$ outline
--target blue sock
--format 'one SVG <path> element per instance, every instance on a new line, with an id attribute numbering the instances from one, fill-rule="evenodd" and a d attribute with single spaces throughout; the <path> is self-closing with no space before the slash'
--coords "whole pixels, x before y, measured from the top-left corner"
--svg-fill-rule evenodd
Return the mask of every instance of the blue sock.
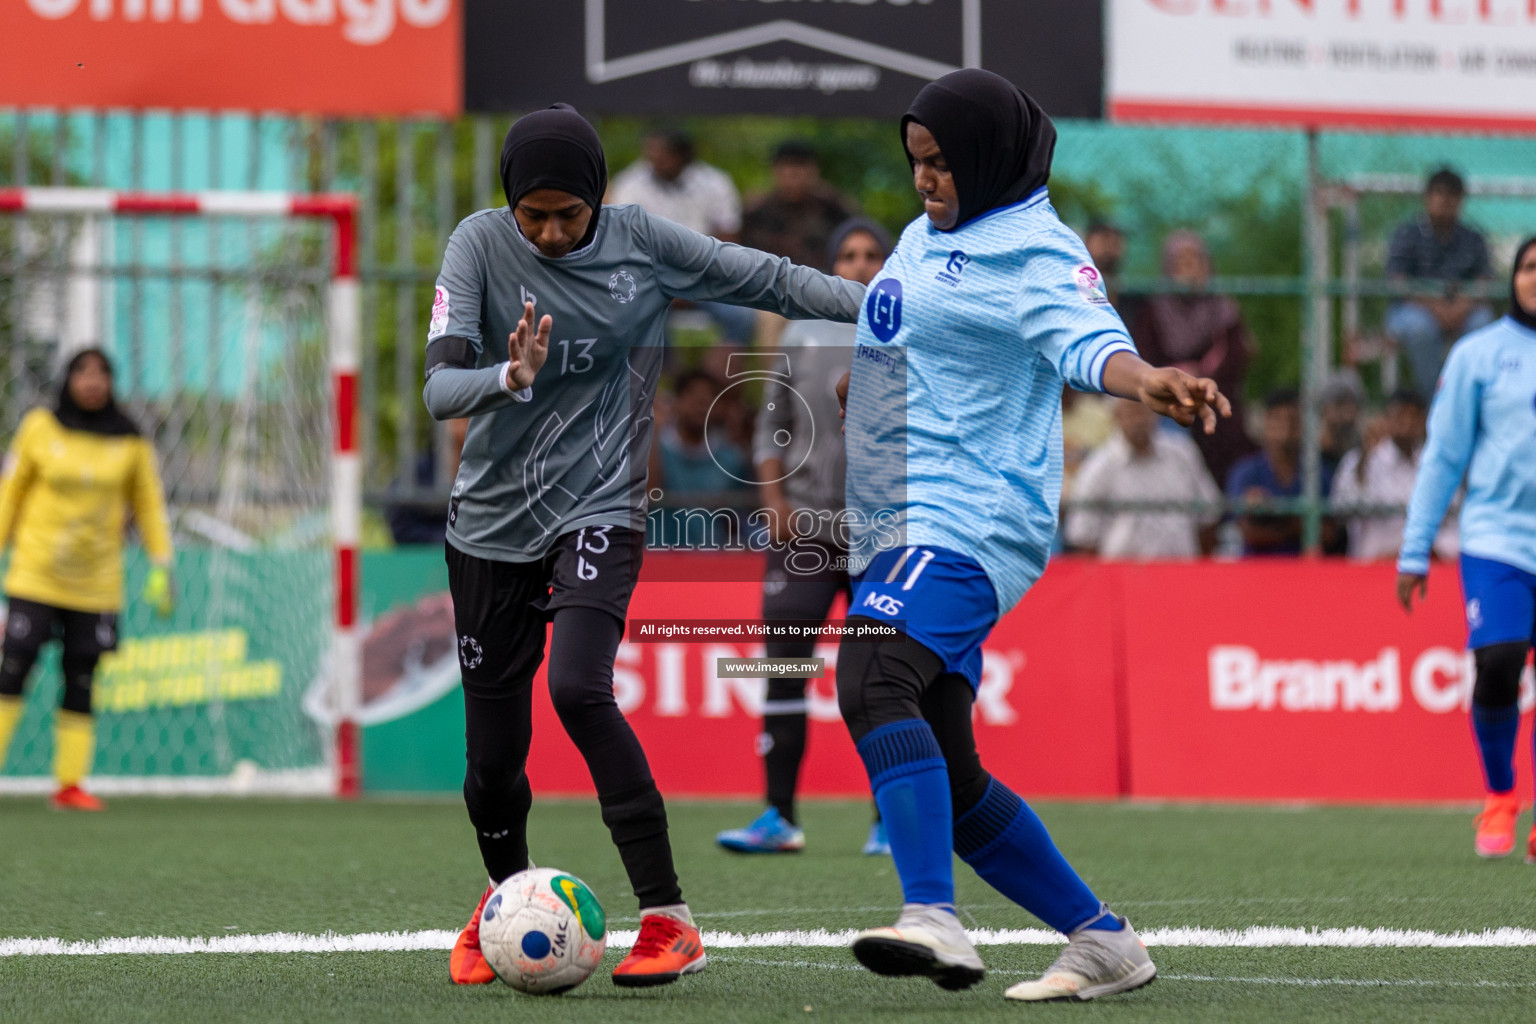
<path id="1" fill-rule="evenodd" d="M 856 747 L 863 760 L 892 850 L 893 859 L 902 884 L 905 903 L 954 905 L 951 802 L 946 767 L 941 750 L 928 724 L 921 719 L 908 719 L 879 727 L 865 736 Z"/>
<path id="2" fill-rule="evenodd" d="M 1505 793 L 1513 790 L 1515 784 L 1513 761 L 1520 717 L 1519 704 L 1502 707 L 1486 707 L 1473 702 L 1470 715 L 1479 749 L 1487 787 L 1492 793 Z"/>
<path id="3" fill-rule="evenodd" d="M 954 851 L 990 885 L 1058 931 L 1068 933 L 1084 926 L 1119 931 L 1123 926 L 1087 886 L 1057 850 L 1042 822 L 1017 795 L 993 778 L 980 802 L 954 823 Z"/>

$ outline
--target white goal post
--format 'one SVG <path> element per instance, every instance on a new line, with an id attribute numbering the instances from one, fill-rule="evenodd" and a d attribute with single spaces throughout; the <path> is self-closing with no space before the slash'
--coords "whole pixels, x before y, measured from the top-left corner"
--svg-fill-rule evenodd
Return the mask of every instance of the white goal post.
<path id="1" fill-rule="evenodd" d="M 14 230 L 8 265 L 24 264 L 18 239 L 38 235 L 37 224 L 133 219 L 239 221 L 250 223 L 277 220 L 328 225 L 323 250 L 314 256 L 327 278 L 309 287 L 324 309 L 308 323 L 306 344 L 315 368 L 324 367 L 324 379 L 300 379 L 306 368 L 278 370 L 315 395 L 313 415 L 281 414 L 275 428 L 272 412 L 251 413 L 257 402 L 281 409 L 281 387 L 246 384 L 244 396 L 225 401 L 218 408 L 240 422 L 201 423 L 199 437 L 207 437 L 205 461 L 229 463 L 276 430 L 323 432 L 329 420 L 328 458 L 320 448 L 325 437 L 303 438 L 318 453 L 312 461 L 322 475 L 329 462 L 328 481 L 317 478 L 307 496 L 312 504 L 323 504 L 328 489 L 329 509 L 319 508 L 287 533 L 304 529 L 317 573 L 328 571 L 323 583 L 294 582 L 293 587 L 307 587 L 316 606 L 304 614 L 313 619 L 325 614 L 318 605 L 329 596 L 328 623 L 310 622 L 316 650 L 308 704 L 314 706 L 316 689 L 324 689 L 321 714 L 311 712 L 323 751 L 316 768 L 262 772 L 254 761 L 226 752 L 217 775 L 205 765 L 177 774 L 153 766 L 137 777 L 132 768 L 98 779 L 102 792 L 330 792 L 349 799 L 360 793 L 361 769 L 357 713 L 361 700 L 361 653 L 358 618 L 362 508 L 362 471 L 358 449 L 358 377 L 361 336 L 361 296 L 357 272 L 357 201 L 353 195 L 247 191 L 137 192 L 97 188 L 0 188 L 0 219 L 35 227 Z M 224 660 L 224 677 L 211 683 L 184 682 L 184 687 L 222 693 L 246 672 L 245 665 Z M 0 788 L 14 790 L 46 786 L 46 778 L 0 779 Z M 205 330 L 217 335 L 228 318 L 215 297 Z M 216 623 L 211 632 L 203 626 L 207 644 L 244 645 L 244 637 L 220 635 Z M 271 325 L 252 327 L 243 349 L 259 348 Z M 138 352 L 143 373 L 177 376 L 181 369 L 155 367 Z M 210 530 L 223 529 L 235 538 L 225 545 L 239 552 L 239 532 L 206 516 Z M 12 338 L 28 316 L 12 311 Z M 262 301 L 253 285 L 247 285 L 254 306 Z M 251 351 L 240 358 L 254 366 L 259 356 Z M 25 297 L 27 286 L 12 282 L 12 291 Z M 273 263 L 289 258 L 279 245 Z M 269 479 L 280 479 L 282 471 L 266 470 Z M 238 594 L 225 600 L 233 607 L 243 599 Z M 60 330 L 56 349 L 66 348 Z M 262 785 L 261 776 L 270 775 L 273 784 Z M 245 481 L 243 466 L 232 474 Z M 196 647 L 196 639 L 174 643 Z M 283 540 L 289 552 L 298 542 Z M 319 547 L 329 543 L 328 560 Z M 270 394 L 254 394 L 264 386 Z"/>

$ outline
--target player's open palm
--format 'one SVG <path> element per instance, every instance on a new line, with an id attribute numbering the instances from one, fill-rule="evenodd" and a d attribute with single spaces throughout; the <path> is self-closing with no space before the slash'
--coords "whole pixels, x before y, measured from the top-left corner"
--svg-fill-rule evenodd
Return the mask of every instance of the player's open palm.
<path id="1" fill-rule="evenodd" d="M 553 317 L 546 315 L 535 325 L 535 307 L 531 301 L 525 305 L 524 315 L 509 338 L 508 346 L 509 362 L 508 377 L 513 388 L 520 390 L 532 385 L 535 377 L 546 361 Z"/>
<path id="2" fill-rule="evenodd" d="M 1144 375 L 1139 388 L 1141 402 L 1160 414 L 1170 417 L 1183 426 L 1189 426 L 1200 420 L 1207 434 L 1215 433 L 1218 417 L 1231 417 L 1231 406 L 1229 400 L 1221 394 L 1215 381 L 1209 378 L 1198 378 L 1174 367 L 1155 368 Z"/>

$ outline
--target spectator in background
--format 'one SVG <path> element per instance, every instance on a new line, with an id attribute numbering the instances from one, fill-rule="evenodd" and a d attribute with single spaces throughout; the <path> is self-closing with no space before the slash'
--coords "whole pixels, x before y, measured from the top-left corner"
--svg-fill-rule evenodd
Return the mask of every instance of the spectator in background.
<path id="1" fill-rule="evenodd" d="M 1118 432 L 1086 459 L 1078 476 L 1065 530 L 1068 548 L 1097 553 L 1101 558 L 1133 560 L 1192 559 L 1213 550 L 1219 513 L 1134 510 L 1117 511 L 1079 506 L 1087 502 L 1122 501 L 1221 502 L 1222 496 L 1192 440 L 1182 432 L 1159 429 L 1159 416 L 1140 402 L 1117 399 L 1113 412 Z"/>
<path id="2" fill-rule="evenodd" d="M 1135 318 L 1132 335 L 1142 356 L 1154 365 L 1170 365 L 1198 377 L 1210 377 L 1233 403 L 1232 417 L 1218 420 L 1215 432 L 1207 435 L 1198 423 L 1190 432 L 1215 480 L 1225 488 L 1232 465 L 1255 449 L 1246 432 L 1242 398 L 1243 383 L 1252 353 L 1251 337 L 1236 301 L 1206 292 L 1213 270 L 1207 246 L 1198 234 L 1181 229 L 1170 234 L 1163 245 L 1162 273 L 1183 292 L 1154 296 L 1144 303 Z"/>
<path id="3" fill-rule="evenodd" d="M 425 544 L 440 545 L 444 543 L 446 534 L 447 507 L 445 502 L 402 502 L 387 505 L 384 512 L 395 545 Z M 446 420 L 449 461 L 446 477 L 450 482 L 456 478 L 469 421 L 466 417 Z M 433 489 L 437 484 L 437 452 L 435 447 L 430 447 L 418 457 L 414 470 L 414 484 L 419 489 Z"/>
<path id="4" fill-rule="evenodd" d="M 1363 444 L 1360 426 L 1365 395 L 1358 376 L 1353 369 L 1345 368 L 1333 372 L 1325 380 L 1320 390 L 1318 405 L 1319 416 L 1318 439 L 1321 459 L 1326 470 L 1335 474 L 1342 459 Z M 1343 556 L 1348 553 L 1349 541 L 1347 530 L 1340 524 L 1338 528 L 1329 531 L 1322 550 L 1325 555 Z"/>
<path id="5" fill-rule="evenodd" d="M 1262 449 L 1233 464 L 1226 486 L 1228 498 L 1239 507 L 1256 505 L 1270 499 L 1301 497 L 1303 486 L 1301 467 L 1301 408 L 1298 395 L 1293 389 L 1273 392 L 1265 399 Z M 1301 516 L 1245 513 L 1237 517 L 1246 555 L 1297 555 L 1302 551 L 1303 522 Z M 1330 494 L 1332 475 L 1326 463 L 1322 468 L 1321 494 Z"/>
<path id="6" fill-rule="evenodd" d="M 697 232 L 726 241 L 737 241 L 742 223 L 740 198 L 734 183 L 725 172 L 697 159 L 693 138 L 686 132 L 674 130 L 656 130 L 647 135 L 643 143 L 642 157 L 614 177 L 607 201 L 613 204 L 633 203 L 654 215 L 664 217 Z"/>
<path id="7" fill-rule="evenodd" d="M 1110 303 L 1122 313 L 1122 319 L 1129 320 L 1123 307 L 1119 286 L 1125 248 L 1125 237 L 1120 228 L 1106 221 L 1094 220 L 1089 225 L 1083 236 L 1085 246 L 1096 268 L 1100 271 Z"/>
<path id="8" fill-rule="evenodd" d="M 611 204 L 633 204 L 692 230 L 730 243 L 738 240 L 742 224 L 740 196 L 728 174 L 696 158 L 694 140 L 688 133 L 676 130 L 654 130 L 644 140 L 641 158 L 614 177 L 606 201 Z M 751 344 L 757 315 L 752 309 L 717 302 L 699 301 L 692 304 L 709 316 L 727 342 L 737 345 Z"/>
<path id="9" fill-rule="evenodd" d="M 1332 485 L 1331 501 L 1343 505 L 1406 506 L 1411 497 L 1426 432 L 1427 405 L 1416 391 L 1402 390 L 1392 395 L 1383 418 L 1383 438 L 1349 452 L 1340 463 Z M 1363 562 L 1397 558 L 1406 516 L 1401 512 L 1388 515 L 1357 515 L 1348 520 L 1348 556 Z M 1443 523 L 1434 544 L 1435 553 L 1444 559 L 1454 557 L 1457 551 L 1454 514 Z"/>
<path id="10" fill-rule="evenodd" d="M 1330 468 L 1337 468 L 1348 453 L 1362 445 L 1360 425 L 1364 394 L 1358 375 L 1347 369 L 1334 372 L 1325 381 L 1319 394 L 1319 444 L 1322 456 Z"/>
<path id="11" fill-rule="evenodd" d="M 1109 440 L 1114 430 L 1114 407 L 1116 400 L 1110 396 L 1080 392 L 1064 385 L 1062 393 L 1063 472 L 1062 500 L 1071 500 L 1077 475 L 1086 459 Z"/>
<path id="12" fill-rule="evenodd" d="M 830 267 L 827 251 L 829 241 L 836 228 L 858 212 L 856 203 L 842 195 L 822 179 L 817 153 L 809 143 L 792 139 L 779 145 L 772 159 L 773 190 L 749 205 L 743 218 L 742 241 L 747 246 L 790 258 L 793 262 L 827 271 Z"/>
<path id="13" fill-rule="evenodd" d="M 1108 441 L 1114 429 L 1114 407 L 1117 401 L 1109 396 L 1083 393 L 1064 386 L 1062 395 L 1063 457 L 1062 499 L 1070 501 L 1078 472 L 1088 456 Z M 1083 235 L 1084 243 L 1105 284 L 1106 294 L 1128 325 L 1131 317 L 1118 288 L 1119 272 L 1123 261 L 1125 238 L 1119 228 L 1107 222 L 1094 220 Z"/>
<path id="14" fill-rule="evenodd" d="M 675 395 L 664 423 L 660 423 L 652 450 L 649 488 L 661 490 L 662 535 L 651 539 L 662 546 L 713 547 L 740 538 L 739 527 L 725 528 L 727 518 L 734 523 L 736 509 L 751 499 L 753 474 L 747 456 L 712 419 L 711 410 L 721 390 L 718 379 L 704 370 L 688 370 L 678 375 L 674 389 Z M 724 509 L 726 516 L 714 516 Z M 658 411 L 667 408 L 658 403 Z"/>
<path id="15" fill-rule="evenodd" d="M 1427 181 L 1422 215 L 1397 227 L 1389 244 L 1386 272 L 1389 279 L 1399 281 L 1443 282 L 1444 290 L 1439 297 L 1414 297 L 1398 302 L 1389 309 L 1385 324 L 1386 332 L 1407 355 L 1417 389 L 1426 399 L 1434 393 L 1440 369 L 1450 345 L 1464 335 L 1494 321 L 1490 306 L 1460 293 L 1461 284 L 1486 280 L 1492 275 L 1489 251 L 1483 235 L 1459 221 L 1466 189 L 1462 177 L 1447 168 L 1433 173 Z"/>

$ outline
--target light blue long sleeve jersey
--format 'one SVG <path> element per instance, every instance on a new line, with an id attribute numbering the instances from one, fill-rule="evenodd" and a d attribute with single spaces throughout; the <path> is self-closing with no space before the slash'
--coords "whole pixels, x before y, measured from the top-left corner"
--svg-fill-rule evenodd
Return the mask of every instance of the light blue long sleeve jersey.
<path id="1" fill-rule="evenodd" d="M 1506 317 L 1461 339 L 1449 353 L 1430 412 L 1428 438 L 1410 503 L 1398 565 L 1400 573 L 1427 574 L 1432 541 L 1457 488 L 1466 480 L 1466 493 L 1460 515 L 1461 548 L 1467 554 L 1504 563 L 1536 575 L 1536 333 Z"/>
<path id="2" fill-rule="evenodd" d="M 999 616 L 1015 605 L 1044 571 L 1057 527 L 1062 468 L 1061 390 L 1064 382 L 1084 391 L 1102 391 L 1105 366 L 1116 352 L 1136 352 L 1123 323 L 1109 303 L 1099 274 L 1078 237 L 1060 221 L 1043 187 L 1019 203 L 986 213 L 952 232 L 939 232 L 925 216 L 910 224 L 866 295 L 857 330 L 846 417 L 850 571 L 857 574 L 882 550 L 911 545 L 947 548 L 971 556 L 984 568 L 996 593 Z"/>

